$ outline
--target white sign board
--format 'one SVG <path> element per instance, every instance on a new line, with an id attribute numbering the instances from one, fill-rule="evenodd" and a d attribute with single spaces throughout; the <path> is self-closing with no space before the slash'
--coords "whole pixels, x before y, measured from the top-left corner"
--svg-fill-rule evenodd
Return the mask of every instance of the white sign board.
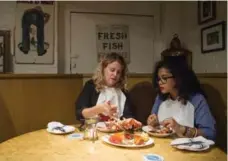
<path id="1" fill-rule="evenodd" d="M 102 56 L 103 57 L 106 54 L 114 52 L 119 54 L 123 56 L 124 57 L 126 62 L 129 63 L 130 61 L 130 56 L 129 58 L 130 53 L 129 32 L 129 27 L 126 25 L 96 25 L 96 34 L 97 46 L 98 62 Z"/>

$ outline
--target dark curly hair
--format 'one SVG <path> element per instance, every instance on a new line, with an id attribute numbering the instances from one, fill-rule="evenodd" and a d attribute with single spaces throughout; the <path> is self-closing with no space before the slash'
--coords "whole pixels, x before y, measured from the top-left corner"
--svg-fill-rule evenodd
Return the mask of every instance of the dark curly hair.
<path id="1" fill-rule="evenodd" d="M 158 92 L 159 97 L 163 100 L 166 100 L 169 96 L 169 92 L 168 94 L 164 94 L 159 90 L 158 79 L 158 72 L 160 68 L 165 68 L 169 70 L 169 71 L 174 77 L 176 84 L 175 88 L 178 90 L 178 95 L 180 100 L 182 100 L 184 104 L 186 104 L 190 97 L 195 94 L 197 93 L 201 94 L 206 97 L 206 96 L 200 85 L 200 84 L 193 70 L 188 66 L 186 62 L 181 61 L 167 60 L 163 60 L 156 63 L 154 73 L 153 80 L 153 84 L 155 88 Z"/>

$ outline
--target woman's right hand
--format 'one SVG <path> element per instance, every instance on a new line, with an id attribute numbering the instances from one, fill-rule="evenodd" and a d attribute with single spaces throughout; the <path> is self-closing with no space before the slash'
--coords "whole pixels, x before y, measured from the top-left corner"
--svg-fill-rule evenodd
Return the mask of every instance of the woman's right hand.
<path id="1" fill-rule="evenodd" d="M 117 107 L 114 105 L 110 105 L 110 103 L 106 102 L 104 103 L 99 105 L 99 113 L 103 113 L 109 116 L 113 116 L 117 111 Z"/>
<path id="2" fill-rule="evenodd" d="M 159 124 L 159 122 L 156 114 L 152 114 L 148 117 L 147 122 L 147 124 L 154 127 L 155 126 Z"/>

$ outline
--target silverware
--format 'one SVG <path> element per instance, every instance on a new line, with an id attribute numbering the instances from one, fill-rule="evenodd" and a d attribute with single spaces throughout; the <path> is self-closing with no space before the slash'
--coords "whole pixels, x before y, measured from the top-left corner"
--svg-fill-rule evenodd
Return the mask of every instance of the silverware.
<path id="1" fill-rule="evenodd" d="M 185 145 L 189 145 L 190 146 L 194 144 L 198 145 L 202 144 L 202 146 L 204 142 L 200 141 L 190 141 L 192 142 L 188 142 L 182 143 L 172 144 L 172 146 Z"/>
<path id="2" fill-rule="evenodd" d="M 60 127 L 55 127 L 51 129 L 54 130 L 60 130 L 60 131 L 65 133 L 66 132 L 64 128 L 64 126 Z"/>

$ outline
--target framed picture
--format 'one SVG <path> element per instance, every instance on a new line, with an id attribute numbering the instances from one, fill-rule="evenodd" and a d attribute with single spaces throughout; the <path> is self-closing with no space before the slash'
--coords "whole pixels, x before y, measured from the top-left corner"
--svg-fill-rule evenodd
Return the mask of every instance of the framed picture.
<path id="1" fill-rule="evenodd" d="M 215 19 L 216 17 L 216 1 L 198 1 L 198 23 L 201 24 L 202 24 Z"/>
<path id="2" fill-rule="evenodd" d="M 56 31 L 55 22 L 56 19 L 55 14 L 55 10 L 56 6 L 53 2 L 53 5 L 49 4 L 43 3 L 43 1 L 18 1 L 16 6 L 15 37 L 15 64 L 34 64 L 38 65 L 49 64 L 54 64 L 55 42 L 55 29 Z"/>
<path id="3" fill-rule="evenodd" d="M 10 31 L 0 30 L 0 73 L 4 73 L 9 71 L 10 66 L 9 61 L 10 63 Z"/>
<path id="4" fill-rule="evenodd" d="M 225 21 L 222 22 L 218 23 L 201 29 L 201 52 L 204 53 L 208 53 L 208 52 L 224 50 L 225 48 L 225 37 L 226 39 L 225 34 L 226 36 L 225 31 L 226 26 Z"/>

